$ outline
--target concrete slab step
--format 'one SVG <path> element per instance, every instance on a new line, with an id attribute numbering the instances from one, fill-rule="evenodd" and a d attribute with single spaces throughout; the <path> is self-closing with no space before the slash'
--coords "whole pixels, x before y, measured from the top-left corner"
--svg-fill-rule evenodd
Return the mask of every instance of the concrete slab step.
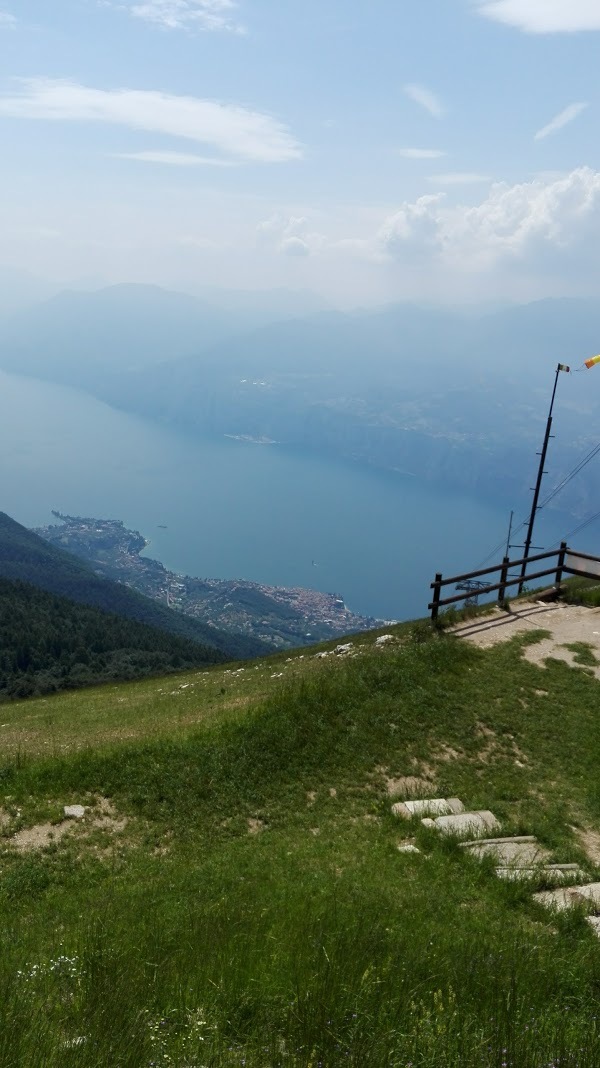
<path id="1" fill-rule="evenodd" d="M 535 837 L 529 836 L 511 838 L 488 839 L 461 844 L 466 851 L 480 859 L 490 856 L 497 861 L 500 868 L 528 869 L 545 863 L 551 856 L 550 851 L 543 847 Z"/>
<path id="2" fill-rule="evenodd" d="M 591 926 L 596 936 L 600 938 L 600 916 L 591 915 L 586 917 L 587 921 Z"/>
<path id="3" fill-rule="evenodd" d="M 556 864 L 546 865 L 547 870 L 562 871 L 568 873 L 581 873 L 582 871 L 578 864 L 574 863 L 567 863 L 563 864 Z"/>
<path id="4" fill-rule="evenodd" d="M 500 828 L 500 824 L 492 812 L 488 810 L 478 810 L 474 812 L 465 812 L 454 815 L 444 815 L 432 820 L 428 818 L 421 820 L 422 824 L 435 829 L 444 834 L 459 837 L 474 836 L 478 837 Z"/>
<path id="5" fill-rule="evenodd" d="M 594 914 L 600 912 L 600 882 L 555 889 L 550 891 L 543 891 L 533 895 L 535 901 L 547 907 L 559 911 L 563 911 L 569 908 L 578 906 L 583 907 Z"/>
<path id="6" fill-rule="evenodd" d="M 429 799 L 407 800 L 395 803 L 391 810 L 394 815 L 400 818 L 410 819 L 416 817 L 429 817 L 462 813 L 465 807 L 458 798 L 435 798 Z"/>
<path id="7" fill-rule="evenodd" d="M 508 881 L 522 881 L 538 879 L 542 876 L 547 882 L 556 883 L 563 883 L 572 880 L 579 880 L 585 878 L 585 874 L 577 864 L 570 865 L 541 865 L 530 867 L 518 867 L 512 866 L 495 868 L 497 877 Z"/>
<path id="8" fill-rule="evenodd" d="M 537 841 L 536 837 L 532 835 L 527 836 L 510 836 L 478 839 L 471 841 L 466 841 L 461 843 L 461 848 L 468 848 L 475 845 L 479 846 L 487 844 L 506 843 L 511 842 L 528 843 L 532 843 Z"/>

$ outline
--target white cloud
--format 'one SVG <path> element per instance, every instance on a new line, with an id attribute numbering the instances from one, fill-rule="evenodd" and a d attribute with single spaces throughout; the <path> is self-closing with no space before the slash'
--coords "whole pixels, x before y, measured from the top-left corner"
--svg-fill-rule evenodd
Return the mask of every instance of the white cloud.
<path id="1" fill-rule="evenodd" d="M 307 241 L 302 238 L 294 236 L 291 236 L 284 239 L 281 243 L 280 249 L 284 254 L 299 257 L 309 256 L 311 253 L 311 249 Z"/>
<path id="2" fill-rule="evenodd" d="M 397 154 L 403 158 L 411 160 L 427 160 L 436 159 L 444 157 L 446 153 L 442 151 L 433 149 L 405 148 L 398 150 Z"/>
<path id="3" fill-rule="evenodd" d="M 474 207 L 449 204 L 443 194 L 422 197 L 414 203 L 407 203 L 386 220 L 379 234 L 379 242 L 389 255 L 401 261 L 426 257 L 438 266 L 471 273 L 520 266 L 542 275 L 552 269 L 570 271 L 598 259 L 598 243 L 600 236 L 600 174 L 584 166 L 565 176 L 545 181 L 541 179 L 512 186 L 502 183 L 495 184 L 486 199 Z"/>
<path id="4" fill-rule="evenodd" d="M 440 186 L 466 185 L 490 182 L 493 180 L 488 176 L 470 172 L 450 172 L 450 173 L 428 176 L 427 181 Z"/>
<path id="5" fill-rule="evenodd" d="M 233 16 L 238 6 L 233 0 L 144 0 L 144 2 L 130 2 L 128 6 L 133 16 L 158 25 L 167 29 L 198 29 L 204 31 L 215 31 L 244 32 L 242 27 Z"/>
<path id="6" fill-rule="evenodd" d="M 444 202 L 443 194 L 423 196 L 413 203 L 404 203 L 400 209 L 386 220 L 379 234 L 379 239 L 386 251 L 391 255 L 401 258 L 412 257 L 416 254 L 420 258 L 436 254 L 440 251 L 441 221 Z"/>
<path id="7" fill-rule="evenodd" d="M 17 23 L 15 16 L 8 12 L 0 11 L 0 29 L 5 28 L 14 28 Z"/>
<path id="8" fill-rule="evenodd" d="M 112 153 L 112 158 L 166 165 L 185 167 L 206 166 L 229 167 L 237 165 L 233 160 L 200 156 L 192 153 L 188 153 L 169 151 L 157 151 L 149 150 L 145 151 L 126 153 Z"/>
<path id="9" fill-rule="evenodd" d="M 277 213 L 257 226 L 257 236 L 260 244 L 273 247 L 280 253 L 294 257 L 306 257 L 321 249 L 325 243 L 322 235 L 311 230 L 309 221 L 306 217 L 286 216 Z"/>
<path id="10" fill-rule="evenodd" d="M 0 96 L 0 116 L 51 121 L 101 122 L 154 132 L 211 145 L 229 157 L 251 161 L 280 162 L 302 158 L 301 146 L 293 137 L 287 127 L 270 116 L 247 108 L 188 96 L 180 96 L 154 91 L 124 89 L 114 90 L 99 90 L 74 83 L 47 79 L 27 79 L 20 82 L 20 90 L 16 94 Z"/>
<path id="11" fill-rule="evenodd" d="M 436 94 L 426 87 L 416 84 L 409 84 L 404 87 L 404 91 L 407 96 L 429 113 L 432 117 L 440 119 L 444 115 L 445 111 L 444 107 Z"/>
<path id="12" fill-rule="evenodd" d="M 560 112 L 546 125 L 535 134 L 535 140 L 541 140 L 553 134 L 576 119 L 589 105 L 587 102 L 578 102 L 568 106 Z"/>
<path id="13" fill-rule="evenodd" d="M 600 31 L 600 5 L 597 0 L 487 0 L 483 3 L 479 0 L 481 14 L 526 32 L 542 34 L 563 32 Z"/>

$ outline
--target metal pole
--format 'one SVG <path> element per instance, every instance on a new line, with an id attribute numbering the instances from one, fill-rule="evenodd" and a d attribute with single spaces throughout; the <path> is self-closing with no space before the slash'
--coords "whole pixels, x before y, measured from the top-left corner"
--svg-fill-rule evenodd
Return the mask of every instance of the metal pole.
<path id="1" fill-rule="evenodd" d="M 524 582 L 536 515 L 543 476 L 547 451 L 551 433 L 553 408 L 557 387 L 559 373 L 564 369 L 564 365 L 558 364 L 556 372 L 554 386 L 551 399 L 542 451 L 540 455 L 540 461 L 527 533 L 524 549 L 523 563 L 521 573 L 521 581 L 517 592 L 521 594 Z"/>
<path id="2" fill-rule="evenodd" d="M 510 552 L 511 545 L 510 545 L 512 533 L 512 527 L 513 523 L 514 511 L 511 510 L 510 517 L 506 548 L 505 556 L 508 557 Z"/>

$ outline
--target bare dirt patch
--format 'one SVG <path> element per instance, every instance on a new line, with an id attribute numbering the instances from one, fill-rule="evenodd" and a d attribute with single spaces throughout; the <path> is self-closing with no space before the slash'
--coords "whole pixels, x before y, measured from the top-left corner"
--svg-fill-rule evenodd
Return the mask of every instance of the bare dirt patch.
<path id="1" fill-rule="evenodd" d="M 464 753 L 460 752 L 449 745 L 444 744 L 433 754 L 435 759 L 446 763 L 458 760 L 464 757 Z"/>
<path id="2" fill-rule="evenodd" d="M 585 829 L 573 828 L 578 839 L 583 849 L 591 862 L 596 866 L 600 866 L 600 833 L 590 829 Z"/>
<path id="3" fill-rule="evenodd" d="M 585 671 L 600 680 L 600 662 L 597 666 L 583 665 L 576 662 L 576 654 L 567 645 L 584 644 L 589 647 L 596 659 L 600 661 L 600 609 L 581 606 L 535 602 L 521 602 L 506 611 L 498 611 L 491 617 L 465 621 L 452 628 L 452 633 L 469 641 L 481 648 L 489 648 L 496 644 L 510 639 L 517 635 L 542 630 L 550 632 L 549 636 L 523 648 L 524 659 L 545 668 L 545 661 L 550 658 L 561 660 L 573 668 Z M 540 697 L 545 691 L 539 691 Z"/>
<path id="4" fill-rule="evenodd" d="M 436 776 L 436 769 L 429 763 L 413 756 L 411 763 L 419 777 L 426 780 L 429 780 L 429 787 L 435 782 Z"/>
<path id="5" fill-rule="evenodd" d="M 398 778 L 386 778 L 386 789 L 387 793 L 390 798 L 408 799 L 426 797 L 431 793 L 433 786 L 432 781 L 416 776 L 402 776 Z"/>
<path id="6" fill-rule="evenodd" d="M 248 824 L 248 833 L 252 835 L 258 834 L 265 830 L 266 825 L 262 820 L 254 818 L 248 818 L 247 822 Z"/>
<path id="7" fill-rule="evenodd" d="M 476 725 L 476 735 L 478 740 L 482 743 L 481 748 L 477 754 L 477 758 L 479 762 L 486 764 L 490 763 L 496 756 L 500 748 L 495 731 L 479 721 Z"/>
<path id="8" fill-rule="evenodd" d="M 76 824 L 70 820 L 64 820 L 57 824 L 45 823 L 21 830 L 10 839 L 10 844 L 20 852 L 26 852 L 45 848 L 59 841 L 67 833 L 75 828 Z"/>
<path id="9" fill-rule="evenodd" d="M 511 758 L 517 766 L 524 767 L 528 761 L 528 757 L 518 746 L 513 735 L 505 732 L 499 736 L 496 732 L 479 721 L 476 725 L 476 738 L 482 743 L 477 755 L 477 760 L 484 765 L 489 764 L 496 760 Z"/>
<path id="10" fill-rule="evenodd" d="M 495 741 L 497 735 L 495 730 L 489 727 L 479 720 L 476 724 L 476 731 L 479 736 L 485 739 L 489 739 Z"/>
<path id="11" fill-rule="evenodd" d="M 47 822 L 22 829 L 7 840 L 7 844 L 21 852 L 25 852 L 43 849 L 57 843 L 67 835 L 85 839 L 94 830 L 99 829 L 114 834 L 122 833 L 128 822 L 127 817 L 119 815 L 109 799 L 102 797 L 94 799 L 94 806 L 86 805 L 84 817 L 78 819 L 68 818 L 54 824 Z"/>
<path id="12" fill-rule="evenodd" d="M 125 829 L 128 822 L 128 818 L 118 814 L 111 801 L 107 798 L 102 797 L 97 799 L 97 813 L 93 809 L 89 814 L 89 818 L 86 819 L 86 825 L 101 829 L 108 830 L 114 833 L 118 833 Z"/>

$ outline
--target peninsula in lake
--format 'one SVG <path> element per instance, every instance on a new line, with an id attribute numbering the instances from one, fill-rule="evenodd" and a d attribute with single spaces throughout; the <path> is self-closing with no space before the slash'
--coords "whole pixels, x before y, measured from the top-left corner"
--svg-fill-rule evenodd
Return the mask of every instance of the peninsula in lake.
<path id="1" fill-rule="evenodd" d="M 57 547 L 67 550 L 92 564 L 98 575 L 119 581 L 164 604 L 214 627 L 257 638 L 278 649 L 290 648 L 373 628 L 383 621 L 353 613 L 347 608 L 341 595 L 298 587 L 292 588 L 275 587 L 239 579 L 228 580 L 190 577 L 169 571 L 158 561 L 142 555 L 150 544 L 140 532 L 127 529 L 121 520 L 71 516 L 52 511 L 60 523 L 39 528 L 35 532 Z"/>

